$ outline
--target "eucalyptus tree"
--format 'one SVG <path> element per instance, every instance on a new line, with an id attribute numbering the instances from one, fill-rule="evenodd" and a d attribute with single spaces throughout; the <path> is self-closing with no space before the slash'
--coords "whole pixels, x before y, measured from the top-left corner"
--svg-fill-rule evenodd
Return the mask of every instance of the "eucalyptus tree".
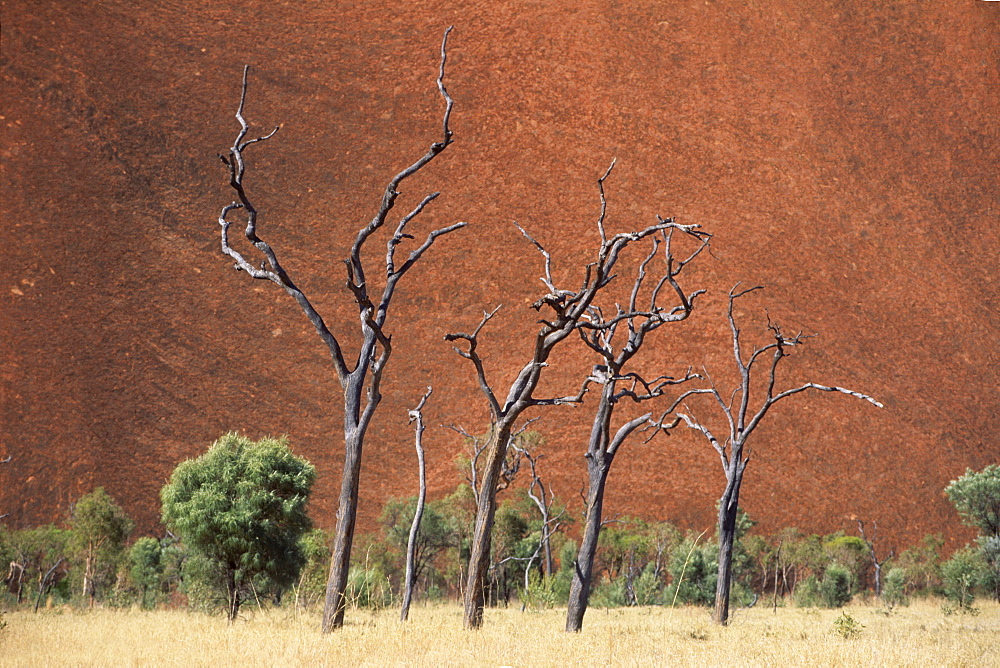
<path id="1" fill-rule="evenodd" d="M 255 442 L 237 433 L 229 433 L 220 438 L 200 457 L 180 463 L 161 492 L 163 521 L 206 565 L 209 585 L 226 596 L 228 621 L 235 621 L 242 602 L 254 588 L 254 579 L 265 578 L 281 589 L 295 582 L 306 560 L 299 540 L 311 525 L 305 509 L 315 477 L 315 469 L 309 462 L 293 454 L 285 439 L 264 438 Z"/>
<path id="2" fill-rule="evenodd" d="M 606 204 L 603 194 L 603 184 L 614 167 L 613 163 L 598 181 L 601 192 L 601 208 L 596 225 L 600 241 L 595 258 L 584 267 L 582 284 L 574 290 L 555 286 L 551 270 L 551 254 L 524 229 L 517 226 L 523 235 L 544 257 L 544 275 L 541 279 L 547 292 L 531 306 L 536 310 L 545 314 L 534 337 L 531 354 L 504 395 L 497 395 L 489 381 L 479 350 L 479 337 L 483 329 L 497 313 L 500 307 L 485 313 L 478 325 L 471 333 L 462 332 L 445 335 L 447 341 L 464 343 L 455 351 L 473 364 L 479 387 L 487 402 L 490 418 L 489 440 L 481 459 L 482 470 L 464 599 L 464 624 L 466 628 L 481 628 L 490 560 L 491 535 L 496 511 L 496 492 L 503 484 L 503 471 L 515 424 L 526 410 L 542 407 L 577 403 L 581 401 L 590 384 L 599 379 L 587 377 L 577 394 L 572 396 L 539 398 L 534 396 L 544 369 L 548 367 L 552 351 L 576 330 L 606 328 L 618 322 L 637 317 L 638 313 L 620 312 L 601 326 L 587 318 L 596 297 L 615 277 L 614 271 L 622 251 L 630 244 L 672 229 L 687 233 L 697 229 L 698 225 L 684 225 L 657 216 L 654 223 L 639 231 L 608 235 L 605 228 Z"/>
<path id="3" fill-rule="evenodd" d="M 348 290 L 357 307 L 361 341 L 356 358 L 349 360 L 344 354 L 340 340 L 281 263 L 274 249 L 257 234 L 258 213 L 244 184 L 246 165 L 243 154 L 250 146 L 273 137 L 279 128 L 266 135 L 247 140 L 249 126 L 243 114 L 247 92 L 249 67 L 244 70 L 241 97 L 236 116 L 241 128 L 227 156 L 220 156 L 229 171 L 230 185 L 238 198 L 223 208 L 219 217 L 222 252 L 233 260 L 235 269 L 246 273 L 253 278 L 274 283 L 292 297 L 305 314 L 328 350 L 343 392 L 344 408 L 343 422 L 345 455 L 330 570 L 321 629 L 326 633 L 343 625 L 350 559 L 357 515 L 360 473 L 365 436 L 382 398 L 380 389 L 383 374 L 392 352 L 391 337 L 386 328 L 386 321 L 398 282 L 433 244 L 437 238 L 463 228 L 467 223 L 461 222 L 435 230 L 400 263 L 396 257 L 397 247 L 412 236 L 406 228 L 440 193 L 436 191 L 426 196 L 401 218 L 387 242 L 384 266 L 374 273 L 385 275 L 380 296 L 376 286 L 370 285 L 363 254 L 365 244 L 384 227 L 400 193 L 398 189 L 402 182 L 425 167 L 454 141 L 449 124 L 453 102 L 444 85 L 448 27 L 442 39 L 437 87 L 445 103 L 441 139 L 432 143 L 425 154 L 393 177 L 386 187 L 374 217 L 358 231 L 345 264 Z M 254 263 L 230 245 L 229 230 L 233 222 L 230 218 L 236 211 L 245 214 L 245 237 L 263 259 Z"/>
<path id="4" fill-rule="evenodd" d="M 804 343 L 808 337 L 800 333 L 787 337 L 778 326 L 769 321 L 768 328 L 774 341 L 755 349 L 746 357 L 743 352 L 741 334 L 732 309 L 737 299 L 762 288 L 758 286 L 740 290 L 738 284 L 729 291 L 727 317 L 730 326 L 733 356 L 740 381 L 726 399 L 707 371 L 703 373 L 710 387 L 687 391 L 679 398 L 678 403 L 692 395 L 704 394 L 712 397 L 725 422 L 728 433 L 721 441 L 706 424 L 688 411 L 676 414 L 689 427 L 700 432 L 710 443 L 720 458 L 727 482 L 718 505 L 718 532 L 719 542 L 718 573 L 713 620 L 720 625 L 728 624 L 734 538 L 736 533 L 739 497 L 745 471 L 750 459 L 747 441 L 774 405 L 787 398 L 808 390 L 841 393 L 867 401 L 880 408 L 882 404 L 870 396 L 838 386 L 826 386 L 810 382 L 776 393 L 777 372 L 780 361 L 788 356 L 790 348 Z M 769 357 L 770 361 L 761 379 L 754 383 L 756 364 Z M 751 391 L 754 387 L 762 399 L 756 409 L 751 409 Z"/>

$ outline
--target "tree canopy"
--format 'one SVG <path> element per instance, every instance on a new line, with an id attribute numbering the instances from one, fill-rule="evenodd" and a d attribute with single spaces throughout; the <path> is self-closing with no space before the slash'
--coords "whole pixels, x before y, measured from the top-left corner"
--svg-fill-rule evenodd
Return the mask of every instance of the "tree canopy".
<path id="1" fill-rule="evenodd" d="M 1000 537 L 1000 465 L 990 465 L 977 473 L 968 468 L 964 475 L 953 481 L 944 490 L 965 522 L 979 529 L 980 533 L 987 537 Z"/>
<path id="2" fill-rule="evenodd" d="M 305 507 L 315 478 L 315 469 L 309 462 L 291 453 L 286 438 L 264 438 L 256 442 L 236 433 L 229 433 L 216 441 L 203 456 L 179 464 L 161 493 L 163 504 L 163 521 L 193 551 L 213 565 L 215 587 L 226 592 L 230 622 L 234 619 L 255 578 L 263 577 L 280 589 L 294 583 L 304 562 L 299 538 L 311 527 Z"/>

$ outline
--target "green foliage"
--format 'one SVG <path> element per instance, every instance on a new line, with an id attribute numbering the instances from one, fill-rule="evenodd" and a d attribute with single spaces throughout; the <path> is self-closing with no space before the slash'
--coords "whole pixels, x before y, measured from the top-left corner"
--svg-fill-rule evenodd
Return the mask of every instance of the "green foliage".
<path id="1" fill-rule="evenodd" d="M 942 584 L 939 564 L 940 560 L 940 551 L 944 544 L 944 539 L 940 534 L 926 535 L 919 545 L 913 546 L 904 550 L 896 561 L 901 568 L 905 569 L 907 577 L 906 594 L 940 594 Z"/>
<path id="2" fill-rule="evenodd" d="M 527 588 L 518 589 L 518 598 L 527 609 L 534 610 L 551 609 L 561 602 L 555 578 L 544 576 L 538 571 L 532 571 L 529 575 L 529 580 Z"/>
<path id="3" fill-rule="evenodd" d="M 717 557 L 718 549 L 716 543 L 703 543 L 690 536 L 680 544 L 673 552 L 668 566 L 671 582 L 666 591 L 665 598 L 668 604 L 676 603 L 708 606 L 714 604 L 718 568 Z"/>
<path id="4" fill-rule="evenodd" d="M 568 600 L 574 574 L 574 564 L 578 553 L 579 547 L 575 541 L 566 540 L 558 550 L 558 569 L 553 577 L 549 578 L 552 589 L 556 597 L 557 604 L 565 605 Z"/>
<path id="5" fill-rule="evenodd" d="M 828 561 L 844 568 L 848 575 L 848 592 L 854 592 L 859 589 L 862 579 L 862 575 L 867 568 L 869 559 L 867 546 L 863 540 L 857 536 L 846 535 L 842 532 L 837 532 L 824 538 L 823 543 L 823 549 Z M 824 583 L 826 578 L 824 574 Z"/>
<path id="6" fill-rule="evenodd" d="M 890 609 L 898 605 L 905 606 L 910 603 L 906 595 L 907 581 L 907 574 L 904 568 L 894 567 L 888 570 L 882 590 L 882 600 Z"/>
<path id="7" fill-rule="evenodd" d="M 945 492 L 956 508 L 959 514 L 966 523 L 977 528 L 983 536 L 1000 536 L 1000 465 L 991 465 L 978 472 L 968 469 L 964 475 L 953 481 L 945 488 Z"/>
<path id="8" fill-rule="evenodd" d="M 151 537 L 144 537 L 139 539 L 134 543 L 129 551 L 129 571 L 132 582 L 140 591 L 140 606 L 144 609 L 149 609 L 155 606 L 161 589 L 164 569 L 163 552 L 159 541 Z"/>
<path id="9" fill-rule="evenodd" d="M 814 575 L 810 575 L 799 582 L 794 592 L 794 596 L 795 602 L 798 607 L 815 607 L 819 606 L 821 602 L 820 585 L 818 578 Z"/>
<path id="10" fill-rule="evenodd" d="M 119 567 L 126 557 L 126 542 L 135 525 L 125 512 L 101 486 L 84 496 L 74 504 L 71 515 L 72 547 L 84 565 L 83 574 L 84 595 L 89 595 L 92 600 L 101 592 L 105 591 L 113 583 Z"/>
<path id="11" fill-rule="evenodd" d="M 455 520 L 447 515 L 442 500 L 425 503 L 415 543 L 414 576 L 417 590 L 427 591 L 444 584 L 436 564 L 444 553 L 458 544 L 461 531 Z M 380 519 L 385 537 L 397 558 L 397 566 L 392 570 L 398 570 L 398 575 L 387 570 L 385 572 L 396 576 L 395 580 L 401 582 L 404 576 L 407 545 L 417 503 L 416 496 L 404 500 L 389 499 L 383 509 Z"/>
<path id="12" fill-rule="evenodd" d="M 38 595 L 39 586 L 47 572 L 53 570 L 45 584 L 43 596 L 51 596 L 56 604 L 71 600 L 71 548 L 72 532 L 49 525 L 43 526 L 12 531 L 3 528 L 3 549 L 7 563 L 15 562 L 23 568 L 16 580 L 9 583 L 6 589 L 11 595 L 15 603 L 26 601 L 33 602 Z"/>
<path id="13" fill-rule="evenodd" d="M 865 626 L 845 611 L 834 621 L 835 632 L 841 637 L 847 640 L 853 639 L 861 634 Z"/>
<path id="14" fill-rule="evenodd" d="M 214 443 L 205 455 L 179 464 L 161 493 L 164 523 L 179 536 L 191 553 L 184 570 L 190 596 L 206 588 L 226 597 L 229 618 L 234 619 L 242 600 L 259 596 L 261 588 L 274 591 L 275 596 L 295 582 L 305 561 L 299 540 L 310 525 L 305 509 L 316 471 L 307 461 L 292 454 L 285 439 L 264 438 L 256 442 L 235 433 L 229 433 Z"/>
<path id="15" fill-rule="evenodd" d="M 71 526 L 73 534 L 73 541 L 80 549 L 85 549 L 89 546 L 105 546 L 113 550 L 122 550 L 135 524 L 125 512 L 102 487 L 98 487 L 91 493 L 83 496 L 74 504 L 71 516 Z"/>
<path id="16" fill-rule="evenodd" d="M 375 610 L 383 609 L 393 604 L 394 598 L 391 584 L 385 574 L 378 568 L 351 567 L 348 576 L 348 581 L 345 596 L 350 606 L 357 608 L 365 608 Z"/>
<path id="17" fill-rule="evenodd" d="M 295 594 L 297 603 L 305 607 L 312 606 L 324 601 L 328 574 L 332 551 L 329 546 L 330 542 L 328 534 L 320 529 L 312 529 L 302 535 L 299 542 L 302 553 L 305 560 L 305 564 L 300 573 Z"/>
<path id="18" fill-rule="evenodd" d="M 941 566 L 941 572 L 946 598 L 961 612 L 965 613 L 974 611 L 975 591 L 982 578 L 986 565 L 982 555 L 980 551 L 971 547 L 965 547 L 954 554 L 952 558 Z"/>
<path id="19" fill-rule="evenodd" d="M 820 596 L 824 605 L 830 608 L 839 608 L 847 604 L 852 599 L 851 586 L 851 573 L 846 567 L 838 564 L 833 564 L 827 568 L 819 587 Z"/>

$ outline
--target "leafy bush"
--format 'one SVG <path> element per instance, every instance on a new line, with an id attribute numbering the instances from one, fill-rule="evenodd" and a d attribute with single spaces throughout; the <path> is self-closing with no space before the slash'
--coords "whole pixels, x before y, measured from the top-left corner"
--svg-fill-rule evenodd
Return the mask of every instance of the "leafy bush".
<path id="1" fill-rule="evenodd" d="M 962 612 L 970 612 L 974 609 L 972 605 L 975 599 L 975 590 L 981 578 L 985 565 L 980 551 L 967 546 L 955 553 L 951 559 L 942 565 L 941 570 L 945 597 Z"/>
<path id="2" fill-rule="evenodd" d="M 696 539 L 688 538 L 673 551 L 668 567 L 668 571 L 671 577 L 671 583 L 665 591 L 664 598 L 667 604 L 679 603 L 684 604 L 713 605 L 717 578 L 717 546 L 713 544 L 697 544 Z"/>
<path id="3" fill-rule="evenodd" d="M 821 601 L 820 584 L 815 575 L 810 575 L 797 584 L 794 594 L 795 603 L 799 607 L 815 607 L 819 606 Z"/>
<path id="4" fill-rule="evenodd" d="M 129 570 L 132 582 L 139 591 L 139 606 L 146 610 L 155 607 L 161 590 L 164 569 L 163 558 L 163 551 L 159 541 L 151 537 L 144 537 L 137 540 L 132 546 L 129 552 Z"/>
<path id="5" fill-rule="evenodd" d="M 115 501 L 101 486 L 81 498 L 74 504 L 71 515 L 72 537 L 71 543 L 74 551 L 84 563 L 82 589 L 92 607 L 99 592 L 108 588 L 113 582 L 118 570 L 126 555 L 126 541 L 134 526 L 133 522 Z"/>
<path id="6" fill-rule="evenodd" d="M 861 634 L 865 626 L 845 611 L 834 622 L 835 632 L 840 636 L 846 640 L 852 639 Z"/>
<path id="7" fill-rule="evenodd" d="M 890 608 L 900 605 L 905 606 L 910 603 L 906 594 L 907 583 L 907 572 L 903 568 L 895 567 L 889 570 L 886 576 L 882 591 L 882 598 L 884 603 Z"/>
<path id="8" fill-rule="evenodd" d="M 179 536 L 191 553 L 184 570 L 193 578 L 188 584 L 188 594 L 207 603 L 225 596 L 228 619 L 234 621 L 243 601 L 252 598 L 259 601 L 262 591 L 278 598 L 282 589 L 294 583 L 305 560 L 298 540 L 310 525 L 305 509 L 315 476 L 315 469 L 307 461 L 292 454 L 285 439 L 265 438 L 255 442 L 234 432 L 219 438 L 202 457 L 180 463 L 162 492 L 164 523 Z M 201 591 L 204 586 L 214 590 L 214 596 Z"/>
<path id="9" fill-rule="evenodd" d="M 847 568 L 835 563 L 827 568 L 819 588 L 820 596 L 825 607 L 834 608 L 844 607 L 851 599 L 851 573 Z"/>
<path id="10" fill-rule="evenodd" d="M 356 608 L 365 608 L 375 610 L 383 609 L 393 604 L 394 597 L 391 585 L 388 579 L 380 569 L 374 568 L 350 567 L 347 586 L 345 594 L 348 604 Z"/>

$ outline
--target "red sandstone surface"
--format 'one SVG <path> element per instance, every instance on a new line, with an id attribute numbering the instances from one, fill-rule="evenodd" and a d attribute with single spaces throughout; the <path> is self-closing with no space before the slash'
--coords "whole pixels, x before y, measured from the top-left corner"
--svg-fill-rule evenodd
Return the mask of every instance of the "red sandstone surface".
<path id="1" fill-rule="evenodd" d="M 283 125 L 276 139 L 251 149 L 248 183 L 262 212 L 261 231 L 350 348 L 355 320 L 341 262 L 352 237 L 374 212 L 386 181 L 437 139 L 442 105 L 434 86 L 441 32 L 454 23 L 447 82 L 454 99 L 455 145 L 403 189 L 402 210 L 433 190 L 443 191 L 413 232 L 467 219 L 469 228 L 441 240 L 401 283 L 389 322 L 395 345 L 381 407 L 367 441 L 361 523 L 370 528 L 386 496 L 413 494 L 416 482 L 406 411 L 433 384 L 426 437 L 432 495 L 443 495 L 460 481 L 453 461 L 464 445 L 442 422 L 483 432 L 487 413 L 468 366 L 441 338 L 445 332 L 473 328 L 484 307 L 505 306 L 482 341 L 489 375 L 502 390 L 527 358 L 536 314 L 526 307 L 540 294 L 540 259 L 510 223 L 517 219 L 554 253 L 556 279 L 576 284 L 596 244 L 597 178 L 615 156 L 619 164 L 608 184 L 610 229 L 620 232 L 647 225 L 660 213 L 714 233 L 713 256 L 700 259 L 685 285 L 710 291 L 688 323 L 660 328 L 637 369 L 669 373 L 704 364 L 720 379 L 732 370 L 723 311 L 727 289 L 738 280 L 769 288 L 740 304 L 746 335 L 764 341 L 765 311 L 789 329 L 821 333 L 786 363 L 786 384 L 809 380 L 857 388 L 884 401 L 884 411 L 841 395 L 809 394 L 778 406 L 756 438 L 742 504 L 766 531 L 794 525 L 810 531 L 853 530 L 852 516 L 875 521 L 900 548 L 929 532 L 944 532 L 952 549 L 967 538 L 941 489 L 966 469 L 996 462 L 1000 374 L 997 253 L 1000 248 L 1000 2 L 511 2 L 238 3 L 9 0 L 2 2 L 0 361 L 0 455 L 14 458 L 0 469 L 0 511 L 14 527 L 63 519 L 71 501 L 100 484 L 130 509 L 144 531 L 157 531 L 158 491 L 178 461 L 201 453 L 220 433 L 282 434 L 320 469 L 312 512 L 320 526 L 332 526 L 341 455 L 339 386 L 321 343 L 296 305 L 279 289 L 235 272 L 218 250 L 218 212 L 232 197 L 216 155 L 233 142 L 241 66 L 254 66 L 247 115 L 257 130 Z M 723 480 L 717 457 L 693 432 L 626 446 L 610 479 L 608 512 L 668 519 L 697 530 L 710 526 Z M 572 505 L 585 478 L 583 455 L 592 405 L 541 412 L 545 478 Z M 593 361 L 576 341 L 565 347 L 543 384 L 548 393 L 574 389 Z"/>

